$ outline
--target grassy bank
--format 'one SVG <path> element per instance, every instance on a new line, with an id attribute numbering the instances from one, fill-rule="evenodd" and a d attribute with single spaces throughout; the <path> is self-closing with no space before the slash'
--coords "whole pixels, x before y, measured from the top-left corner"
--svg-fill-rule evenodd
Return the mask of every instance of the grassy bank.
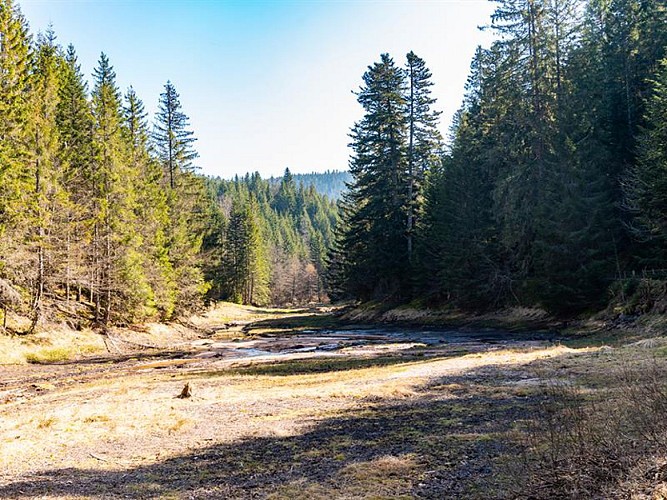
<path id="1" fill-rule="evenodd" d="M 306 318 L 314 313 L 302 310 L 259 308 L 228 303 L 219 303 L 206 312 L 178 322 L 137 324 L 124 327 L 114 327 L 106 329 L 82 328 L 77 330 L 64 323 L 47 322 L 39 324 L 34 334 L 16 335 L 0 329 L 0 364 L 53 363 L 80 360 L 96 356 L 125 354 L 139 351 L 175 349 L 194 339 L 215 334 L 219 337 L 227 336 L 231 338 L 245 335 L 243 329 L 254 323 L 282 318 Z M 28 323 L 27 319 L 16 316 L 12 318 L 14 323 Z"/>

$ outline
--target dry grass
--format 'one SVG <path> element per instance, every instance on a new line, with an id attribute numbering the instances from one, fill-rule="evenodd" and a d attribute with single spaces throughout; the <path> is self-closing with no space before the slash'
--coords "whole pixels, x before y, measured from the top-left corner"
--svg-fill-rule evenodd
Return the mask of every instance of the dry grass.
<path id="1" fill-rule="evenodd" d="M 518 437 L 526 441 L 527 451 L 520 475 L 524 480 L 518 490 L 518 497 L 529 491 L 543 498 L 630 498 L 634 499 L 663 498 L 657 493 L 667 480 L 667 454 L 667 427 L 664 422 L 667 411 L 667 359 L 654 355 L 659 351 L 661 343 L 640 343 L 612 350 L 599 350 L 596 354 L 569 360 L 565 359 L 555 367 L 570 376 L 569 383 L 563 383 L 563 377 L 554 378 L 543 390 L 544 402 Z M 549 367 L 543 366 L 541 372 Z"/>
<path id="2" fill-rule="evenodd" d="M 61 327 L 55 326 L 46 330 L 27 336 L 9 336 L 0 334 L 0 365 L 5 364 L 46 363 L 63 361 L 86 355 L 107 352 L 102 336 L 90 330 L 76 331 Z"/>
<path id="3" fill-rule="evenodd" d="M 466 349 L 431 346 L 426 357 L 418 347 L 399 352 L 345 350 L 321 358 L 303 354 L 274 358 L 268 363 L 212 358 L 130 360 L 103 368 L 94 362 L 63 366 L 19 366 L 12 369 L 40 375 L 28 396 L 10 399 L 0 405 L 0 497 L 5 484 L 15 484 L 18 491 L 25 487 L 19 477 L 34 485 L 36 471 L 45 478 L 43 488 L 35 490 L 36 497 L 86 498 L 150 496 L 156 498 L 228 498 L 250 496 L 278 499 L 383 498 L 442 498 L 442 492 L 461 491 L 459 498 L 546 497 L 587 498 L 593 496 L 646 498 L 667 485 L 667 435 L 662 428 L 667 407 L 667 352 L 664 339 L 659 338 L 620 348 L 573 348 L 522 343 Z M 226 305 L 202 320 L 201 326 L 269 317 L 281 319 L 270 311 Z M 68 345 L 65 340 L 10 339 L 29 342 L 20 356 Z M 161 330 L 148 326 L 132 338 L 157 343 Z M 186 381 L 192 386 L 192 398 L 176 399 Z M 186 338 L 190 333 L 174 331 L 170 343 Z M 48 379 L 49 373 L 64 374 L 71 379 Z M 495 470 L 504 460 L 512 466 Z M 88 490 L 91 484 L 102 484 L 99 490 Z M 58 470 L 64 478 L 48 476 Z M 78 376 L 87 370 L 96 376 Z M 501 447 L 511 441 L 509 453 Z"/>
<path id="4" fill-rule="evenodd" d="M 261 320 L 294 313 L 299 311 L 294 309 L 269 309 L 224 302 L 216 303 L 214 308 L 202 315 L 191 318 L 190 320 L 194 325 L 208 328 L 212 326 L 221 325 L 232 323 L 248 323 Z"/>
<path id="5" fill-rule="evenodd" d="M 31 402 L 29 406 L 10 403 L 0 406 L 0 464 L 7 464 L 12 474 L 20 474 L 26 468 L 49 468 L 56 462 L 63 467 L 98 466 L 87 457 L 91 450 L 132 463 L 148 463 L 184 453 L 196 446 L 235 442 L 247 438 L 296 436 L 305 432 L 318 422 L 344 411 L 360 412 L 375 401 L 413 398 L 421 390 L 442 377 L 486 366 L 516 366 L 540 359 L 559 356 L 572 351 L 562 346 L 524 351 L 500 351 L 479 355 L 305 375 L 272 376 L 235 375 L 224 370 L 199 372 L 192 368 L 183 373 L 158 371 L 137 372 L 127 371 L 116 377 L 84 383 L 65 390 L 48 392 Z M 192 382 L 194 397 L 186 400 L 175 399 L 186 380 Z M 361 473 L 362 466 L 348 470 L 347 479 Z M 398 464 L 388 459 L 380 463 L 387 467 Z M 440 397 L 448 397 L 446 391 L 440 390 Z M 41 419 L 44 415 L 48 416 L 48 426 Z M 341 461 L 351 458 L 343 455 Z"/>
<path id="6" fill-rule="evenodd" d="M 162 324 L 158 323 L 149 323 L 125 328 L 112 328 L 109 332 L 109 347 L 105 344 L 103 336 L 90 329 L 80 331 L 74 330 L 60 324 L 43 324 L 37 333 L 24 336 L 13 336 L 0 334 L 0 364 L 51 363 L 72 360 L 88 355 L 99 355 L 107 352 L 107 347 L 117 354 L 145 348 L 165 349 L 186 346 L 193 340 L 199 337 L 201 333 L 179 323 Z M 294 310 L 271 310 L 226 303 L 221 303 L 209 312 L 189 319 L 190 324 L 205 330 L 216 329 L 222 326 L 237 323 L 241 326 L 247 323 L 292 313 Z M 27 327 L 29 323 L 25 325 L 16 323 L 27 319 L 12 316 L 12 326 L 20 330 L 19 326 Z M 229 334 L 236 337 L 239 333 L 239 328 L 232 328 Z"/>
<path id="7" fill-rule="evenodd" d="M 378 500 L 391 499 L 412 499 L 411 491 L 413 478 L 417 478 L 420 465 L 412 453 L 398 456 L 385 455 L 370 461 L 362 462 L 354 462 L 343 467 L 330 481 L 330 485 L 324 486 L 318 483 L 309 481 L 304 478 L 277 487 L 275 491 L 266 498 L 271 500 L 314 499 L 322 500 L 334 498 L 361 498 Z"/>
<path id="8" fill-rule="evenodd" d="M 413 453 L 400 456 L 385 455 L 371 461 L 353 463 L 345 467 L 341 472 L 357 481 L 377 484 L 387 479 L 408 475 L 419 467 L 418 461 Z"/>

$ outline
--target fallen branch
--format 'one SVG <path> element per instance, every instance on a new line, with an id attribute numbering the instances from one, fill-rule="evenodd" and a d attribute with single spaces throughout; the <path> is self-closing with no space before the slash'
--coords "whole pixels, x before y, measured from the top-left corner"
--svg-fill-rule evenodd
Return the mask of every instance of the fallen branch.
<path id="1" fill-rule="evenodd" d="M 110 461 L 104 458 L 99 456 L 92 453 L 89 453 L 90 456 L 95 459 L 103 462 L 110 463 Z"/>
<path id="2" fill-rule="evenodd" d="M 110 352 L 111 354 L 111 350 L 108 347 L 107 343 L 107 339 L 108 339 L 110 344 L 115 348 L 118 354 L 124 354 L 123 352 L 118 346 L 115 342 L 113 338 L 107 333 L 104 337 L 103 339 L 109 353 Z"/>
<path id="3" fill-rule="evenodd" d="M 99 461 L 112 464 L 123 466 L 125 467 L 129 465 L 129 462 L 125 462 L 113 460 L 110 460 L 95 454 L 91 452 L 89 452 L 89 456 Z"/>

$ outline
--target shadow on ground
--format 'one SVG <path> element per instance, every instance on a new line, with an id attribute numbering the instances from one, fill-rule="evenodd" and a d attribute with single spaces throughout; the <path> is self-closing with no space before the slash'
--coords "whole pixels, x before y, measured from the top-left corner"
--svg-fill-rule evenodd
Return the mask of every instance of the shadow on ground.
<path id="1" fill-rule="evenodd" d="M 306 358 L 275 362 L 256 363 L 248 366 L 241 366 L 219 371 L 197 373 L 197 376 L 216 376 L 222 373 L 242 375 L 271 376 L 286 376 L 329 373 L 370 368 L 378 368 L 396 365 L 405 365 L 411 363 L 437 360 L 461 356 L 469 353 L 467 349 L 462 348 L 445 351 L 423 352 L 413 349 L 406 350 L 392 355 L 384 355 L 377 353 L 362 357 L 347 356 Z"/>
<path id="2" fill-rule="evenodd" d="M 311 430 L 296 436 L 254 438 L 227 444 L 219 444 L 149 465 L 108 470 L 70 468 L 46 470 L 0 487 L 0 498 L 14 499 L 49 496 L 87 496 L 98 498 L 318 498 L 354 497 L 393 498 L 503 498 L 506 494 L 509 478 L 502 473 L 502 464 L 520 457 L 520 449 L 503 438 L 517 420 L 523 418 L 538 399 L 499 389 L 496 376 L 487 369 L 484 373 L 444 378 L 419 397 L 402 400 L 383 400 L 317 423 Z M 463 380 L 466 385 L 450 385 Z"/>
<path id="3" fill-rule="evenodd" d="M 341 319 L 338 315 L 331 313 L 322 314 L 316 311 L 300 310 L 293 314 L 256 321 L 248 325 L 243 328 L 244 333 L 249 334 L 256 332 L 263 332 L 277 330 L 282 334 L 300 333 L 304 330 L 341 329 L 351 326 L 349 323 Z"/>

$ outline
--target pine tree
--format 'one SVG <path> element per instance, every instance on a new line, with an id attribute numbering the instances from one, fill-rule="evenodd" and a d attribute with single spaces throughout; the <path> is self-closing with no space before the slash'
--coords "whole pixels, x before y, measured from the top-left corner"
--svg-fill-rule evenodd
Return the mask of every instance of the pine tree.
<path id="1" fill-rule="evenodd" d="M 93 126 L 91 107 L 87 95 L 87 86 L 80 69 L 74 47 L 69 44 L 64 59 L 60 60 L 59 76 L 60 80 L 56 114 L 56 123 L 60 140 L 58 153 L 63 170 L 62 183 L 66 195 L 60 216 L 64 221 L 60 232 L 63 267 L 60 281 L 64 284 L 66 301 L 70 299 L 74 290 L 78 301 L 83 300 L 83 292 L 86 288 L 90 298 L 93 284 L 85 262 L 91 237 L 90 230 L 93 224 L 94 208 L 90 194 L 94 190 L 92 130 Z"/>
<path id="2" fill-rule="evenodd" d="M 534 265 L 533 274 L 529 281 L 530 295 L 545 309 L 559 313 L 572 313 L 599 307 L 605 301 L 605 291 L 614 272 L 615 242 L 619 227 L 614 220 L 613 203 L 610 180 L 603 170 L 607 165 L 605 148 L 599 138 L 600 131 L 591 125 L 599 98 L 591 102 L 587 79 L 596 79 L 585 68 L 597 63 L 581 47 L 579 34 L 567 34 L 579 26 L 576 3 L 562 2 L 551 4 L 550 26 L 555 33 L 556 56 L 551 65 L 557 78 L 555 90 L 556 94 L 555 123 L 549 139 L 555 154 L 544 177 L 541 201 L 536 214 L 535 237 L 532 255 Z M 593 86 L 599 86 L 599 82 L 592 81 Z"/>
<path id="3" fill-rule="evenodd" d="M 495 162 L 487 156 L 490 145 L 485 128 L 490 95 L 483 77 L 486 62 L 484 52 L 478 48 L 468 79 L 463 107 L 457 114 L 453 125 L 451 150 L 440 167 L 431 171 L 429 177 L 424 221 L 420 228 L 419 275 L 422 294 L 432 301 L 447 300 L 463 308 L 480 309 L 501 303 L 507 293 L 511 293 L 499 254 L 499 231 L 494 216 L 494 190 L 497 172 Z"/>
<path id="4" fill-rule="evenodd" d="M 128 160 L 128 154 L 122 131 L 122 111 L 121 96 L 115 82 L 115 73 L 106 55 L 102 54 L 94 74 L 95 85 L 92 94 L 93 119 L 94 177 L 96 214 L 93 237 L 92 269 L 95 273 L 96 282 L 95 304 L 96 320 L 107 326 L 112 320 L 130 319 L 137 315 L 150 296 L 150 287 L 143 271 L 140 249 L 141 239 L 137 231 L 136 214 L 136 187 L 139 171 Z"/>
<path id="5" fill-rule="evenodd" d="M 183 113 L 178 94 L 171 83 L 167 82 L 164 93 L 160 95 L 159 108 L 155 119 L 152 137 L 152 143 L 159 161 L 162 167 L 168 207 L 168 223 L 165 230 L 168 258 L 173 268 L 173 280 L 176 293 L 175 312 L 181 314 L 194 310 L 201 305 L 203 297 L 210 285 L 205 281 L 199 258 L 200 251 L 205 232 L 205 207 L 208 200 L 203 180 L 194 173 L 193 161 L 199 155 L 193 150 L 194 135 L 190 130 L 188 117 Z"/>
<path id="6" fill-rule="evenodd" d="M 412 52 L 407 54 L 406 74 L 408 82 L 406 106 L 408 133 L 407 163 L 408 167 L 407 176 L 407 218 L 406 231 L 408 260 L 412 263 L 413 249 L 413 239 L 415 226 L 419 223 L 416 219 L 421 215 L 423 202 L 423 186 L 426 175 L 430 169 L 439 165 L 442 151 L 442 139 L 437 127 L 439 117 L 441 113 L 432 109 L 436 101 L 431 95 L 431 74 L 424 61 Z"/>
<path id="7" fill-rule="evenodd" d="M 666 56 L 667 32 L 664 27 L 667 22 L 667 8 L 661 0 L 590 0 L 587 5 L 582 34 L 582 45 L 573 55 L 579 67 L 575 79 L 575 91 L 581 95 L 582 111 L 579 118 L 590 127 L 580 139 L 582 143 L 579 149 L 586 153 L 583 161 L 598 165 L 609 184 L 608 188 L 614 209 L 612 233 L 617 259 L 617 274 L 622 268 L 635 266 L 636 242 L 628 228 L 632 226 L 632 214 L 623 208 L 623 183 L 637 161 L 639 131 L 643 124 L 645 98 L 650 94 L 650 81 L 657 69 L 658 61 Z"/>
<path id="8" fill-rule="evenodd" d="M 661 269 L 667 266 L 667 121 L 667 61 L 665 58 L 653 82 L 653 91 L 647 103 L 646 123 L 639 140 L 639 160 L 628 176 L 626 184 L 626 195 L 628 204 L 634 216 L 633 233 L 640 241 L 650 243 L 652 257 L 643 263 L 655 269 Z"/>
<path id="9" fill-rule="evenodd" d="M 389 55 L 383 54 L 380 61 L 369 68 L 363 77 L 364 85 L 356 95 L 366 115 L 353 126 L 351 134 L 353 154 L 350 164 L 353 180 L 343 202 L 342 213 L 346 230 L 339 243 L 341 252 L 345 260 L 342 286 L 353 296 L 366 299 L 376 296 L 398 296 L 405 290 L 407 255 L 405 241 L 405 223 L 407 219 L 405 141 L 407 132 L 404 112 L 406 108 L 404 71 L 397 67 Z"/>
<path id="10" fill-rule="evenodd" d="M 12 0 L 1 0 L 0 8 L 0 139 L 0 180 L 4 188 L 0 197 L 0 214 L 5 224 L 15 213 L 17 208 L 12 205 L 21 190 L 21 181 L 29 182 L 21 176 L 21 161 L 25 158 L 26 140 L 24 133 L 28 120 L 30 79 L 32 60 L 29 35 L 26 20 Z"/>
<path id="11" fill-rule="evenodd" d="M 296 203 L 297 188 L 293 177 L 288 167 L 286 168 L 283 176 L 280 182 L 277 193 L 274 199 L 274 207 L 278 213 L 283 214 L 294 210 Z"/>
<path id="12" fill-rule="evenodd" d="M 149 300 L 146 309 L 147 315 L 156 310 L 162 319 L 169 319 L 175 310 L 176 295 L 173 266 L 168 257 L 166 232 L 169 220 L 167 197 L 162 187 L 162 170 L 160 164 L 149 155 L 149 136 L 146 111 L 143 103 L 131 86 L 125 95 L 123 111 L 123 131 L 129 151 L 129 161 L 133 170 L 137 172 L 141 181 L 137 183 L 136 190 L 137 203 L 135 207 L 136 217 L 140 224 L 138 229 L 141 235 L 140 253 L 143 260 L 143 265 L 150 290 Z"/>
<path id="13" fill-rule="evenodd" d="M 19 291 L 28 285 L 22 277 L 25 257 L 23 250 L 18 245 L 23 241 L 26 194 L 30 192 L 31 180 L 28 169 L 23 167 L 28 162 L 27 135 L 30 107 L 29 98 L 32 58 L 29 35 L 26 22 L 19 9 L 12 0 L 1 0 L 0 5 L 0 202 L 0 279 L 3 285 L 3 296 L 13 297 L 12 305 L 20 305 Z M 9 299 L 2 304 L 5 313 L 2 321 L 6 323 L 6 311 L 9 304 Z"/>
<path id="14" fill-rule="evenodd" d="M 227 287 L 229 299 L 235 302 L 246 304 L 263 305 L 267 303 L 269 298 L 268 281 L 268 266 L 264 246 L 256 216 L 257 207 L 255 201 L 251 200 L 241 205 L 235 205 L 232 210 L 227 230 L 225 249 L 225 268 L 227 272 Z"/>
<path id="15" fill-rule="evenodd" d="M 153 140 L 158 158 L 164 166 L 165 174 L 171 189 L 175 189 L 178 181 L 179 174 L 193 171 L 193 161 L 199 156 L 192 147 L 195 140 L 193 132 L 189 128 L 189 119 L 182 111 L 178 92 L 169 80 L 165 85 L 165 90 L 160 96 L 160 100 L 153 131 Z"/>
<path id="16" fill-rule="evenodd" d="M 63 169 L 58 155 L 59 143 L 56 122 L 56 110 L 58 102 L 58 62 L 57 49 L 54 32 L 50 30 L 38 37 L 34 68 L 31 76 L 32 86 L 29 102 L 29 118 L 26 130 L 28 137 L 27 146 L 31 169 L 32 185 L 29 192 L 26 242 L 32 257 L 34 271 L 33 275 L 32 305 L 33 319 L 30 331 L 33 331 L 42 314 L 42 303 L 47 285 L 47 281 L 61 264 L 53 252 L 56 246 L 54 238 L 63 225 L 57 223 L 65 202 L 61 183 Z"/>

